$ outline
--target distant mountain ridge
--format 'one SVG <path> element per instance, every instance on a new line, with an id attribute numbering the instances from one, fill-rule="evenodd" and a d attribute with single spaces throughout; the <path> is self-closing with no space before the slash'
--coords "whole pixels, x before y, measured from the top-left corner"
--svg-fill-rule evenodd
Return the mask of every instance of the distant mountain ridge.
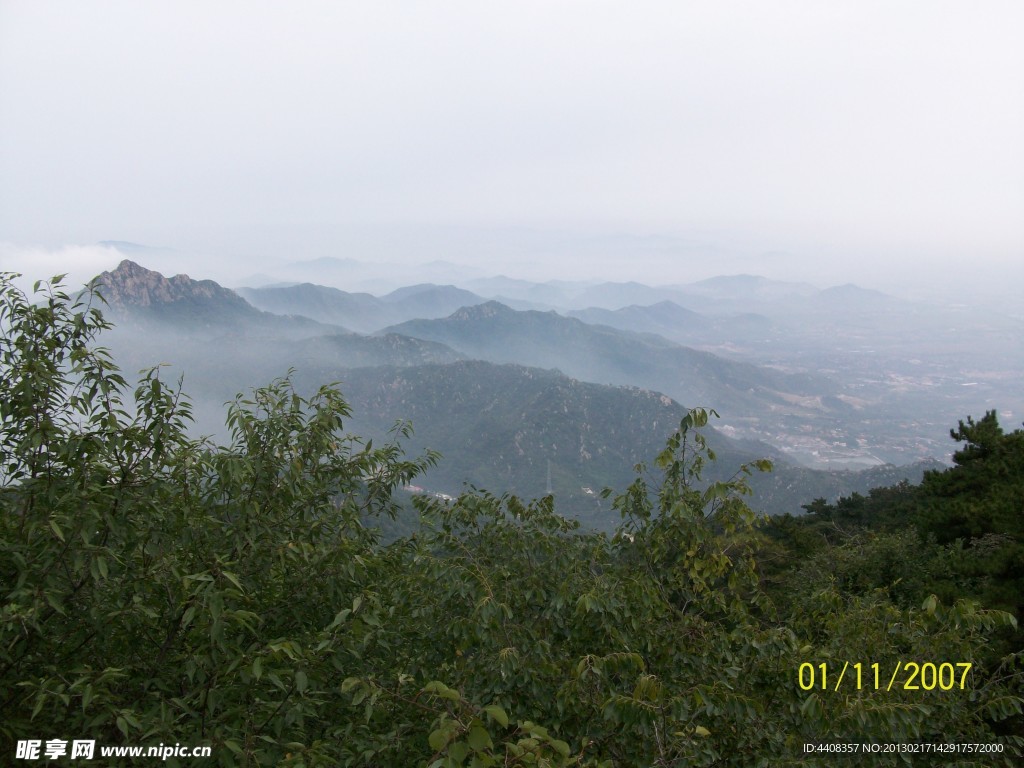
<path id="1" fill-rule="evenodd" d="M 305 283 L 298 285 L 239 289 L 239 293 L 254 306 L 266 311 L 285 314 L 303 315 L 319 322 L 338 324 L 360 333 L 372 333 L 389 326 L 415 318 L 438 318 L 447 316 L 462 306 L 481 303 L 486 300 L 469 291 L 450 285 L 420 284 L 405 287 L 379 297 L 364 292 L 352 293 L 335 288 Z"/>
<path id="2" fill-rule="evenodd" d="M 670 300 L 665 300 L 649 306 L 632 305 L 616 310 L 610 310 L 596 307 L 570 311 L 565 314 L 591 324 L 606 325 L 617 329 L 642 333 L 652 333 L 681 344 L 705 348 L 709 345 L 762 343 L 780 332 L 773 322 L 765 316 L 752 313 L 729 315 L 707 315 L 689 310 Z"/>
<path id="3" fill-rule="evenodd" d="M 336 288 L 307 283 L 297 285 L 275 286 L 266 286 L 258 288 L 240 288 L 236 291 L 256 308 L 277 314 L 300 314 L 320 322 L 339 325 L 357 332 L 369 332 L 386 324 L 376 325 L 376 318 L 380 311 L 380 299 L 368 293 L 349 293 Z"/>
<path id="4" fill-rule="evenodd" d="M 190 330 L 204 330 L 211 333 L 253 331 L 261 333 L 276 332 L 291 336 L 345 330 L 339 327 L 326 326 L 304 317 L 276 315 L 258 310 L 236 293 L 211 280 L 195 280 L 182 273 L 169 278 L 125 258 L 113 271 L 104 271 L 93 280 L 106 304 L 106 313 L 121 323 L 145 324 L 154 322 Z"/>
<path id="5" fill-rule="evenodd" d="M 776 370 L 733 361 L 683 346 L 654 335 L 642 335 L 605 326 L 589 325 L 577 319 L 564 317 L 554 312 L 517 311 L 494 301 L 463 308 L 444 319 L 410 321 L 386 329 L 391 332 L 442 343 L 472 358 L 498 363 L 513 363 L 555 369 L 584 381 L 616 385 L 634 385 L 662 392 L 690 406 L 713 404 L 732 418 L 764 411 L 807 413 L 807 408 L 799 404 L 802 398 L 818 398 L 810 409 L 820 413 L 835 407 L 823 404 L 821 397 L 839 394 L 840 386 L 822 377 L 786 374 Z"/>

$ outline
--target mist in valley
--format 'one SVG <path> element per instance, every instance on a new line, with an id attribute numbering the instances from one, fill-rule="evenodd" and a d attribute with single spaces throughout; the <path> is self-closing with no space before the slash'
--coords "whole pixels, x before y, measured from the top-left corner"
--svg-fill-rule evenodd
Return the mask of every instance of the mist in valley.
<path id="1" fill-rule="evenodd" d="M 689 407 L 713 408 L 722 416 L 712 423 L 719 460 L 708 477 L 729 476 L 741 462 L 768 456 L 777 464 L 773 475 L 755 478 L 754 507 L 771 513 L 798 512 L 804 504 L 906 479 L 916 481 L 926 469 L 942 466 L 955 448 L 948 431 L 960 419 L 994 409 L 1008 426 L 1023 411 L 1014 384 L 1021 376 L 1021 357 L 1010 354 L 1022 324 L 1010 316 L 978 314 L 848 286 L 826 289 L 741 274 L 681 285 L 568 281 L 537 283 L 497 276 L 446 283 L 417 283 L 379 295 L 299 282 L 230 289 L 197 278 L 167 278 L 129 260 L 97 280 L 115 326 L 100 338 L 128 374 L 159 364 L 163 381 L 180 384 L 194 406 L 194 434 L 226 442 L 225 409 L 237 397 L 286 374 L 305 396 L 325 384 L 337 384 L 351 406 L 346 429 L 365 440 L 388 441 L 395 423 L 411 422 L 410 454 L 436 449 L 444 458 L 420 482 L 426 491 L 453 496 L 469 486 L 535 497 L 554 491 L 564 513 L 603 527 L 611 523 L 597 493 L 629 482 L 633 464 L 649 461 Z M 359 269 L 353 262 L 321 262 L 324 272 Z"/>

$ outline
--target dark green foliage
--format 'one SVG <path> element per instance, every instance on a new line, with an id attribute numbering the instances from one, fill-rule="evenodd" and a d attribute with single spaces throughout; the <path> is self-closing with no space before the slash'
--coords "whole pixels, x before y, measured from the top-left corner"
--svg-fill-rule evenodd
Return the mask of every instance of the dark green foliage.
<path id="1" fill-rule="evenodd" d="M 834 584 L 822 567 L 778 615 L 759 585 L 757 520 L 745 502 L 748 476 L 767 463 L 743 467 L 729 480 L 701 481 L 701 472 L 716 457 L 700 432 L 711 414 L 697 409 L 684 415 L 648 474 L 642 466 L 624 492 L 605 494 L 623 522 L 614 535 L 587 532 L 557 514 L 553 503 L 472 491 L 451 502 L 422 498 L 416 502 L 421 528 L 384 546 L 370 521 L 396 513 L 395 490 L 431 466 L 437 457 L 404 458 L 405 427 L 377 446 L 346 433 L 349 406 L 333 386 L 302 397 L 287 377 L 229 405 L 227 445 L 188 438 L 189 403 L 152 368 L 133 392 L 93 338 L 106 325 L 99 313 L 48 286 L 35 306 L 5 280 L 2 286 L 0 368 L 0 760 L 10 760 L 14 740 L 61 734 L 111 744 L 210 744 L 218 765 L 369 766 L 706 766 L 830 765 L 830 757 L 803 754 L 803 742 L 820 739 L 989 742 L 1021 712 L 1015 659 L 995 660 L 990 638 L 1013 617 L 965 602 L 895 600 L 857 579 L 854 549 L 831 569 L 852 579 Z M 919 691 L 803 691 L 796 672 L 804 664 L 909 660 L 979 661 L 966 690 L 926 696 Z M 886 580 L 914 540 L 894 538 L 861 549 Z M 1021 740 L 1007 736 L 993 764 L 1013 765 L 1021 758 Z"/>
<path id="2" fill-rule="evenodd" d="M 926 525 L 944 542 L 960 539 L 971 539 L 994 533 L 1005 533 L 1016 536 L 1024 531 L 1024 517 L 1020 514 L 1024 501 L 1024 433 L 1020 429 L 1006 435 L 998 423 L 995 411 L 989 411 L 978 423 L 969 417 L 966 424 L 961 420 L 958 430 L 950 430 L 951 438 L 966 444 L 954 454 L 954 467 L 947 472 L 927 474 L 922 485 L 922 493 L 932 503 L 926 517 Z"/>
<path id="3" fill-rule="evenodd" d="M 993 411 L 977 422 L 968 417 L 950 436 L 965 445 L 954 454 L 954 467 L 926 473 L 920 486 L 904 484 L 872 490 L 866 497 L 856 493 L 830 505 L 821 498 L 805 506 L 808 514 L 799 518 L 777 518 L 767 527 L 759 556 L 764 584 L 785 616 L 795 619 L 806 614 L 806 605 L 797 596 L 810 590 L 835 590 L 838 594 L 859 599 L 875 599 L 881 594 L 898 606 L 913 607 L 932 594 L 948 605 L 969 599 L 987 607 L 1004 610 L 1020 619 L 1024 613 L 1024 515 L 1024 432 L 1003 433 Z M 995 669 L 1009 653 L 1015 659 L 1023 647 L 1020 633 L 1015 624 L 998 630 L 988 648 L 976 652 L 975 660 Z M 1019 718 L 1002 728 L 1020 734 L 1023 726 Z"/>
<path id="4" fill-rule="evenodd" d="M 652 392 L 631 388 L 602 386 L 574 380 L 551 371 L 465 360 L 456 364 L 356 370 L 345 372 L 346 396 L 359 403 L 363 422 L 381 424 L 400 413 L 414 422 L 420 435 L 430 435 L 430 445 L 439 447 L 446 460 L 428 473 L 421 485 L 456 496 L 465 483 L 504 490 L 527 498 L 545 494 L 549 461 L 552 485 L 561 514 L 578 518 L 590 527 L 611 531 L 616 525 L 615 517 L 596 495 L 604 485 L 623 485 L 631 480 L 631 467 L 647 458 L 686 412 L 679 404 Z M 413 444 L 427 446 L 426 438 L 414 438 Z"/>
<path id="5" fill-rule="evenodd" d="M 979 594 L 986 604 L 1015 612 L 1019 619 L 1024 618 L 1024 431 L 1019 429 L 1005 434 L 998 423 L 995 411 L 990 411 L 978 422 L 970 418 L 951 431 L 951 438 L 966 444 L 954 454 L 955 466 L 946 472 L 926 474 L 920 492 L 923 510 L 921 528 L 942 543 L 955 543 L 961 555 L 958 572 L 978 585 Z"/>
<path id="6" fill-rule="evenodd" d="M 54 291 L 36 307 L 5 284 L 3 374 L 0 384 L 3 482 L 0 564 L 5 595 L 0 634 L 0 729 L 7 739 L 36 732 L 88 734 L 106 742 L 210 742 L 218 749 L 276 764 L 288 750 L 284 741 L 313 742 L 323 712 L 313 691 L 338 643 L 331 622 L 362 593 L 365 567 L 358 557 L 374 543 L 361 519 L 392 511 L 391 491 L 431 464 L 434 456 L 407 462 L 395 444 L 372 448 L 340 432 L 348 407 L 330 387 L 305 401 L 283 380 L 235 402 L 227 415 L 233 442 L 221 448 L 185 437 L 189 405 L 151 369 L 128 402 L 122 400 L 125 384 L 104 353 L 87 346 L 104 323 L 95 310 L 71 305 L 67 296 Z"/>
<path id="7" fill-rule="evenodd" d="M 869 546 L 877 553 L 884 547 L 904 548 L 906 553 L 891 558 L 889 567 L 877 561 L 870 568 L 859 567 L 858 581 L 866 588 L 897 586 L 912 601 L 918 597 L 907 592 L 909 583 L 919 584 L 948 599 L 969 596 L 1024 617 L 1024 491 L 1024 431 L 1003 432 L 993 410 L 977 422 L 970 417 L 950 433 L 953 439 L 966 444 L 954 454 L 954 466 L 946 470 L 926 472 L 919 487 L 903 483 L 841 498 L 833 505 L 820 498 L 804 507 L 808 514 L 797 520 L 783 518 L 772 522 L 768 534 L 787 543 L 800 563 L 815 557 L 838 568 L 844 557 L 822 551 L 832 545 L 858 549 L 857 561 L 868 556 L 863 547 Z"/>

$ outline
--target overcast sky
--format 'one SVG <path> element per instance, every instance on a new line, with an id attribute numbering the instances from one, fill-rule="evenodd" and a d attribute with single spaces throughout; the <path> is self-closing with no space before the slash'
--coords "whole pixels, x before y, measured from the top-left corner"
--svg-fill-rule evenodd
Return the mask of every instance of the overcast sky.
<path id="1" fill-rule="evenodd" d="M 265 269 L 281 275 L 286 260 L 327 256 L 406 262 L 441 258 L 525 277 L 608 277 L 667 283 L 739 271 L 827 284 L 852 281 L 873 287 L 986 279 L 1005 288 L 1024 263 L 1024 2 L 864 0 L 733 2 L 554 0 L 399 2 L 61 2 L 0 0 L 0 269 L 108 264 L 111 253 L 91 246 L 105 239 L 172 248 L 183 271 L 227 280 Z"/>

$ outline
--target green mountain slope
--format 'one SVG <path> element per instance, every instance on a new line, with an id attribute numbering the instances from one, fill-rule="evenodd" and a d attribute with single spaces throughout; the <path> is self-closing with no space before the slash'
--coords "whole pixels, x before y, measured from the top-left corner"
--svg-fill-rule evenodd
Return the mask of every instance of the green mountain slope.
<path id="1" fill-rule="evenodd" d="M 444 319 L 411 321 L 394 326 L 389 331 L 445 344 L 473 358 L 557 369 L 580 380 L 617 385 L 634 385 L 659 391 L 689 405 L 712 405 L 732 418 L 759 414 L 819 416 L 843 405 L 833 398 L 842 388 L 823 377 L 787 374 L 771 369 L 732 361 L 670 342 L 660 337 L 630 333 L 603 326 L 591 326 L 577 319 L 563 317 L 553 312 L 515 311 L 495 301 L 462 309 Z"/>
<path id="2" fill-rule="evenodd" d="M 511 492 L 529 498 L 542 496 L 548 491 L 548 475 L 562 514 L 574 516 L 595 527 L 608 528 L 616 521 L 598 495 L 603 487 L 623 488 L 631 480 L 634 464 L 648 461 L 686 414 L 684 406 L 662 394 L 634 387 L 614 387 L 581 382 L 554 371 L 507 364 L 499 365 L 478 361 L 464 361 L 446 365 L 371 368 L 343 371 L 304 369 L 297 376 L 304 389 L 325 379 L 337 379 L 353 410 L 350 428 L 383 440 L 396 420 L 409 420 L 416 429 L 410 447 L 440 451 L 444 459 L 426 473 L 421 485 L 428 491 L 456 495 L 466 483 L 498 493 Z M 735 441 L 709 428 L 708 438 L 719 459 L 708 468 L 707 480 L 726 480 L 739 464 L 767 457 L 775 462 L 774 472 L 752 476 L 752 507 L 767 514 L 799 513 L 801 506 L 819 497 L 829 499 L 904 480 L 915 482 L 935 463 L 906 467 L 882 466 L 859 472 L 812 470 L 794 465 L 765 444 Z"/>

